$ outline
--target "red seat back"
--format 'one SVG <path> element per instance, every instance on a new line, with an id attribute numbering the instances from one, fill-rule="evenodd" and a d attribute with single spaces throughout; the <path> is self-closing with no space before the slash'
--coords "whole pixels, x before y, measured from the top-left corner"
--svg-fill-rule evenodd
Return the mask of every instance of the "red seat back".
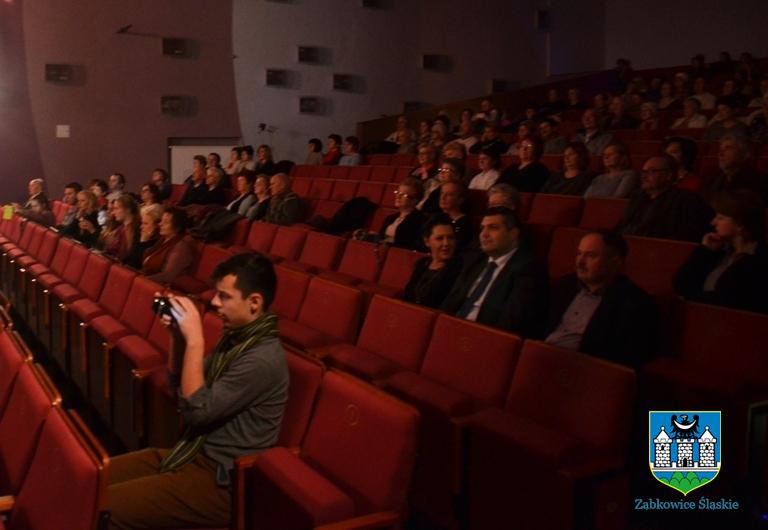
<path id="1" fill-rule="evenodd" d="M 19 370 L 23 364 L 31 360 L 31 353 L 20 346 L 20 340 L 15 332 L 8 329 L 0 331 L 0 418 L 6 407 L 10 394 L 13 383 Z"/>
<path id="2" fill-rule="evenodd" d="M 302 354 L 286 351 L 286 359 L 289 371 L 289 386 L 288 399 L 285 406 L 277 445 L 288 447 L 296 447 L 300 446 L 306 432 L 325 369 L 322 363 Z"/>
<path id="3" fill-rule="evenodd" d="M 86 248 L 81 245 L 75 245 L 72 249 L 66 266 L 62 274 L 62 279 L 66 282 L 73 286 L 78 284 L 85 268 L 90 253 Z"/>
<path id="4" fill-rule="evenodd" d="M 311 276 L 305 273 L 290 269 L 277 265 L 275 271 L 277 278 L 277 291 L 271 309 L 276 314 L 289 320 L 296 320 L 304 300 Z"/>
<path id="5" fill-rule="evenodd" d="M 551 195 L 539 193 L 534 196 L 532 208 L 527 220 L 528 224 L 546 224 L 558 226 L 574 226 L 578 225 L 583 204 L 583 199 L 577 196 Z"/>
<path id="6" fill-rule="evenodd" d="M 575 260 L 579 242 L 584 235 L 589 232 L 583 229 L 562 227 L 555 230 L 548 254 L 548 270 L 551 281 L 555 283 L 565 276 L 575 272 Z"/>
<path id="7" fill-rule="evenodd" d="M 343 202 L 350 200 L 356 196 L 359 183 L 355 181 L 347 180 L 335 181 L 333 187 L 330 199 L 334 201 Z"/>
<path id="8" fill-rule="evenodd" d="M 321 332 L 342 342 L 352 343 L 356 341 L 359 322 L 361 317 L 363 298 L 362 293 L 357 289 L 315 277 L 310 281 L 307 293 L 298 316 L 298 322 Z"/>
<path id="9" fill-rule="evenodd" d="M 420 259 L 426 256 L 426 254 L 404 249 L 393 247 L 388 250 L 386 259 L 384 263 L 378 283 L 390 287 L 400 290 L 404 289 L 412 275 L 415 263 Z"/>
<path id="10" fill-rule="evenodd" d="M 278 230 L 269 252 L 271 255 L 290 260 L 294 260 L 299 256 L 307 236 L 307 231 L 300 229 L 291 227 L 281 226 Z"/>
<path id="11" fill-rule="evenodd" d="M 323 378 L 316 407 L 302 449 L 303 458 L 320 470 L 354 499 L 357 514 L 381 511 L 401 511 L 404 506 L 414 460 L 419 416 L 414 409 L 360 381 L 334 372 L 328 372 Z"/>
<path id="12" fill-rule="evenodd" d="M 685 263 L 696 246 L 694 243 L 633 236 L 627 236 L 628 254 L 625 265 L 625 273 L 640 287 L 664 303 L 668 303 L 677 297 L 673 285 L 673 278 L 678 269 Z"/>
<path id="13" fill-rule="evenodd" d="M 369 180 L 372 169 L 372 166 L 354 166 L 350 168 L 349 179 L 357 181 L 365 181 Z"/>
<path id="14" fill-rule="evenodd" d="M 317 232 L 308 233 L 305 241 L 298 261 L 304 264 L 312 266 L 322 270 L 329 270 L 334 269 L 342 253 L 345 243 L 344 239 L 334 236 Z"/>
<path id="15" fill-rule="evenodd" d="M 310 190 L 312 186 L 312 178 L 296 178 L 292 180 L 291 188 L 298 196 L 306 198 L 309 194 Z"/>
<path id="16" fill-rule="evenodd" d="M 320 179 L 326 179 L 330 177 L 331 166 L 326 166 L 323 165 L 319 166 L 311 166 L 310 176 L 313 181 Z"/>
<path id="17" fill-rule="evenodd" d="M 357 194 L 358 197 L 365 197 L 375 204 L 380 204 L 384 190 L 384 183 L 378 182 L 361 182 L 358 187 Z"/>
<path id="18" fill-rule="evenodd" d="M 370 181 L 379 182 L 392 182 L 394 179 L 396 171 L 396 167 L 391 166 L 375 165 L 372 170 L 370 176 Z"/>
<path id="19" fill-rule="evenodd" d="M 100 296 L 98 302 L 105 310 L 113 316 L 118 317 L 122 312 L 125 305 L 134 280 L 136 277 L 136 273 L 129 269 L 118 265 L 113 265 L 110 269 Z M 151 313 L 151 304 L 142 308 L 136 308 L 139 310 Z"/>
<path id="20" fill-rule="evenodd" d="M 213 352 L 221 337 L 223 332 L 223 320 L 218 314 L 212 311 L 207 311 L 203 316 L 203 330 L 205 346 L 205 355 L 209 355 Z"/>
<path id="21" fill-rule="evenodd" d="M 311 170 L 313 166 L 297 164 L 293 166 L 291 176 L 295 178 L 309 178 L 311 175 Z"/>
<path id="22" fill-rule="evenodd" d="M 357 345 L 394 362 L 408 370 L 418 372 L 432 334 L 432 330 L 437 316 L 436 312 L 425 308 L 377 295 L 370 303 Z"/>
<path id="23" fill-rule="evenodd" d="M 234 255 L 230 251 L 220 246 L 211 244 L 204 244 L 198 258 L 197 266 L 193 274 L 195 278 L 203 282 L 208 283 L 216 266 Z"/>
<path id="24" fill-rule="evenodd" d="M 152 310 L 155 293 L 163 291 L 163 287 L 159 284 L 143 276 L 137 276 L 134 280 L 129 295 L 130 302 L 125 304 L 120 319 L 125 325 L 131 328 L 138 336 L 146 337 L 149 333 L 156 314 Z"/>
<path id="25" fill-rule="evenodd" d="M 46 265 L 50 264 L 59 243 L 59 237 L 54 231 L 46 231 L 44 235 L 38 252 L 36 257 L 39 263 Z"/>
<path id="26" fill-rule="evenodd" d="M 310 189 L 308 197 L 309 199 L 322 200 L 326 200 L 330 198 L 333 187 L 333 181 L 329 179 L 317 179 L 312 181 L 312 186 Z"/>
<path id="27" fill-rule="evenodd" d="M 31 256 L 36 257 L 39 251 L 46 229 L 39 225 L 35 224 L 36 225 L 32 225 L 32 235 L 31 239 L 27 253 Z"/>
<path id="28" fill-rule="evenodd" d="M 254 222 L 251 226 L 246 243 L 246 247 L 257 252 L 264 253 L 268 253 L 276 236 L 278 225 L 262 222 Z"/>
<path id="29" fill-rule="evenodd" d="M 347 244 L 341 261 L 339 265 L 338 271 L 355 277 L 365 281 L 375 282 L 378 278 L 381 266 L 386 256 L 387 248 L 382 246 L 362 241 L 354 240 L 350 240 Z"/>
<path id="30" fill-rule="evenodd" d="M 78 285 L 79 290 L 92 301 L 98 300 L 103 286 L 111 265 L 110 261 L 104 257 L 90 252 L 87 260 L 86 265 Z"/>
<path id="31" fill-rule="evenodd" d="M 517 336 L 461 319 L 441 314 L 437 320 L 421 370 L 421 374 L 448 387 L 466 394 L 483 404 L 496 405 L 503 403 L 511 376 L 517 361 L 521 339 Z"/>
<path id="32" fill-rule="evenodd" d="M 75 244 L 72 240 L 64 238 L 60 238 L 55 253 L 51 262 L 50 268 L 52 272 L 60 276 L 62 275 L 68 261 L 71 252 Z"/>
<path id="33" fill-rule="evenodd" d="M 610 230 L 614 229 L 622 217 L 627 207 L 628 203 L 628 199 L 597 197 L 590 197 L 585 199 L 584 206 L 579 225 L 582 228 L 593 230 Z"/>
<path id="34" fill-rule="evenodd" d="M 351 167 L 349 166 L 332 166 L 329 174 L 329 178 L 334 179 L 340 179 L 344 180 L 349 178 L 350 171 Z"/>
<path id="35" fill-rule="evenodd" d="M 389 165 L 392 155 L 384 154 L 374 154 L 369 156 L 367 161 L 369 165 L 374 166 L 384 166 Z"/>

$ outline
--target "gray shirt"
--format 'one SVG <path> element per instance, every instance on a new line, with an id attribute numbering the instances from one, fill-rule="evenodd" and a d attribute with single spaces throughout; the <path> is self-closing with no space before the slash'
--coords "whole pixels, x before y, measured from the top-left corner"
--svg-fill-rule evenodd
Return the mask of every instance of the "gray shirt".
<path id="1" fill-rule="evenodd" d="M 217 482 L 221 485 L 228 485 L 230 481 L 229 474 L 235 458 L 270 448 L 277 442 L 284 410 L 288 395 L 289 375 L 284 351 L 280 339 L 270 338 L 262 342 L 233 361 L 220 378 L 209 387 L 204 385 L 187 398 L 179 397 L 179 408 L 186 425 L 194 427 L 208 433 L 203 449 L 204 454 L 217 463 Z M 172 384 L 178 382 L 178 375 L 171 378 Z M 210 356 L 205 361 L 206 370 L 211 360 Z"/>
<path id="2" fill-rule="evenodd" d="M 585 197 L 602 197 L 625 198 L 629 196 L 636 188 L 638 184 L 638 178 L 636 172 L 630 169 L 615 174 L 607 173 L 600 175 L 594 179 L 584 194 Z"/>
<path id="3" fill-rule="evenodd" d="M 576 351 L 578 350 L 585 331 L 594 314 L 602 300 L 602 296 L 598 294 L 593 294 L 587 288 L 582 288 L 574 298 L 568 308 L 564 313 L 560 322 L 556 329 L 545 339 L 547 343 L 560 347 Z"/>

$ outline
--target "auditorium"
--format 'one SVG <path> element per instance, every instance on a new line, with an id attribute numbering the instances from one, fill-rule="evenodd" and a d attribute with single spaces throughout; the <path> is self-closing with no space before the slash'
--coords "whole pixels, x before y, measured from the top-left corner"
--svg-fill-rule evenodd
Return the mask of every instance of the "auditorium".
<path id="1" fill-rule="evenodd" d="M 768 45 L 764 38 L 768 2 L 709 0 L 482 0 L 1 0 L 0 13 L 0 530 L 352 530 L 661 530 L 678 527 L 768 529 Z"/>

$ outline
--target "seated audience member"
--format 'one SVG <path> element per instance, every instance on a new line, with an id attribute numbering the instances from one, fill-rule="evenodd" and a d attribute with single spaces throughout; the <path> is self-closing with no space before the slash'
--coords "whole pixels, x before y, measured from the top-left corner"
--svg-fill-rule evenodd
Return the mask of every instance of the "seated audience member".
<path id="1" fill-rule="evenodd" d="M 682 104 L 680 99 L 673 91 L 673 87 L 671 83 L 664 81 L 660 87 L 660 98 L 658 102 L 658 110 L 679 110 Z"/>
<path id="2" fill-rule="evenodd" d="M 424 221 L 424 216 L 416 207 L 423 197 L 424 192 L 421 182 L 413 178 L 406 178 L 399 186 L 395 193 L 395 207 L 399 210 L 385 218 L 379 233 L 379 237 L 383 242 L 396 247 L 414 250 L 421 250 L 421 228 Z"/>
<path id="3" fill-rule="evenodd" d="M 431 131 L 433 123 L 431 120 L 422 120 L 419 124 L 419 129 L 417 139 L 417 144 L 422 144 L 424 143 L 429 144 L 431 141 Z"/>
<path id="4" fill-rule="evenodd" d="M 593 99 L 593 105 L 591 110 L 594 112 L 594 116 L 596 121 L 596 125 L 600 130 L 604 130 L 610 117 L 609 103 L 610 99 L 610 95 L 606 93 L 600 92 L 595 95 Z"/>
<path id="5" fill-rule="evenodd" d="M 301 199 L 296 193 L 291 190 L 291 184 L 290 177 L 284 173 L 279 173 L 274 175 L 270 179 L 270 191 L 271 197 L 267 213 L 264 218 L 264 221 L 274 224 L 281 225 L 291 225 L 300 222 L 303 216 L 303 204 Z"/>
<path id="6" fill-rule="evenodd" d="M 157 199 L 159 203 L 169 199 L 172 191 L 172 187 L 169 174 L 163 168 L 156 168 L 152 173 L 150 180 L 157 186 L 159 193 Z"/>
<path id="7" fill-rule="evenodd" d="M 501 162 L 500 156 L 496 153 L 492 151 L 482 151 L 478 157 L 478 168 L 481 171 L 475 175 L 470 182 L 468 189 L 487 190 L 496 183 L 499 177 L 499 170 Z"/>
<path id="8" fill-rule="evenodd" d="M 271 147 L 265 144 L 262 144 L 257 148 L 255 166 L 252 171 L 258 174 L 263 174 L 271 175 L 276 172 L 276 166 L 274 161 Z"/>
<path id="9" fill-rule="evenodd" d="M 422 233 L 424 245 L 428 250 L 430 255 L 417 261 L 412 274 L 406 286 L 403 298 L 409 302 L 436 309 L 440 307 L 461 270 L 461 259 L 456 256 L 457 247 L 454 227 L 449 217 L 439 213 L 426 222 Z"/>
<path id="10" fill-rule="evenodd" d="M 512 185 L 501 183 L 492 186 L 487 192 L 488 199 L 487 206 L 489 208 L 504 207 L 518 214 L 521 203 L 520 193 Z"/>
<path id="11" fill-rule="evenodd" d="M 425 214 L 433 214 L 441 211 L 440 202 L 441 191 L 440 186 L 444 183 L 450 180 L 455 180 L 459 181 L 463 178 L 465 170 L 461 161 L 449 158 L 443 161 L 435 179 L 430 179 L 423 184 L 424 188 L 422 200 L 415 207 Z"/>
<path id="12" fill-rule="evenodd" d="M 321 140 L 317 138 L 311 138 L 308 143 L 308 153 L 304 163 L 307 165 L 323 165 L 323 155 L 322 150 L 323 148 Z"/>
<path id="13" fill-rule="evenodd" d="M 207 168 L 213 167 L 218 168 L 224 170 L 221 164 L 221 158 L 219 154 L 215 152 L 212 152 L 207 155 Z"/>
<path id="14" fill-rule="evenodd" d="M 145 212 L 140 212 L 141 222 L 139 243 L 136 247 L 135 252 L 125 260 L 125 264 L 137 269 L 141 270 L 145 252 L 159 241 L 159 226 L 164 210 L 160 211 L 156 210 L 149 210 Z"/>
<path id="15" fill-rule="evenodd" d="M 254 154 L 254 148 L 250 145 L 246 145 L 241 148 L 241 163 L 240 172 L 245 171 L 255 172 L 256 162 L 253 158 Z"/>
<path id="16" fill-rule="evenodd" d="M 268 214 L 271 197 L 270 192 L 270 177 L 262 174 L 257 176 L 253 185 L 253 195 L 254 199 L 251 205 L 248 209 L 245 215 L 249 221 L 256 221 L 261 220 Z"/>
<path id="17" fill-rule="evenodd" d="M 35 198 L 45 198 L 47 202 L 47 198 L 45 195 L 45 184 L 43 178 L 36 178 L 30 180 L 28 184 L 28 196 L 27 200 L 23 206 L 23 208 L 30 209 L 30 201 Z"/>
<path id="18" fill-rule="evenodd" d="M 658 103 L 661 98 L 660 88 L 663 80 L 659 77 L 654 77 L 649 81 L 648 89 L 645 94 L 646 100 Z"/>
<path id="19" fill-rule="evenodd" d="M 465 145 L 456 140 L 454 140 L 447 143 L 443 148 L 441 156 L 443 160 L 448 159 L 453 159 L 465 164 L 467 156 L 467 150 Z"/>
<path id="20" fill-rule="evenodd" d="M 684 72 L 676 72 L 673 77 L 673 92 L 679 101 L 683 101 L 690 96 L 689 81 L 688 75 Z"/>
<path id="21" fill-rule="evenodd" d="M 686 99 L 683 105 L 683 116 L 679 118 L 672 124 L 671 129 L 684 129 L 705 128 L 707 125 L 707 117 L 700 113 L 700 104 L 699 100 L 693 97 L 691 97 Z"/>
<path id="22" fill-rule="evenodd" d="M 110 202 L 114 201 L 124 193 L 124 189 L 126 184 L 126 180 L 124 175 L 120 173 L 114 173 L 109 176 L 108 182 L 108 192 L 106 196 L 107 201 Z"/>
<path id="23" fill-rule="evenodd" d="M 178 277 L 191 271 L 197 258 L 193 245 L 186 237 L 186 232 L 188 217 L 183 209 L 175 207 L 170 207 L 162 214 L 158 231 L 159 238 L 155 245 L 145 250 L 143 258 L 142 272 L 151 280 L 165 284 L 170 284 Z"/>
<path id="24" fill-rule="evenodd" d="M 411 131 L 398 131 L 398 135 L 396 141 L 397 146 L 396 153 L 399 154 L 416 154 L 417 148 L 417 143 L 411 139 L 416 135 Z"/>
<path id="25" fill-rule="evenodd" d="M 242 170 L 242 147 L 233 147 L 230 152 L 230 158 L 225 168 L 225 173 L 229 176 L 233 176 L 239 174 Z"/>
<path id="26" fill-rule="evenodd" d="M 438 155 L 442 154 L 442 150 L 448 140 L 448 132 L 447 127 L 444 122 L 436 119 L 431 129 L 430 140 L 430 144 L 435 150 Z"/>
<path id="27" fill-rule="evenodd" d="M 558 90 L 554 88 L 550 88 L 547 93 L 547 100 L 542 106 L 539 111 L 539 115 L 545 117 L 545 118 L 562 113 L 566 109 L 566 104 L 560 97 Z"/>
<path id="28" fill-rule="evenodd" d="M 441 184 L 440 191 L 439 207 L 443 214 L 447 216 L 451 221 L 455 232 L 457 249 L 460 251 L 466 248 L 473 240 L 473 228 L 469 217 L 463 212 L 466 202 L 466 188 L 458 179 L 448 179 Z"/>
<path id="29" fill-rule="evenodd" d="M 436 177 L 438 173 L 439 167 L 437 163 L 437 154 L 434 148 L 429 144 L 421 144 L 418 149 L 417 158 L 418 165 L 411 174 L 410 176 L 418 179 L 424 183 L 431 179 Z"/>
<path id="30" fill-rule="evenodd" d="M 492 152 L 500 156 L 506 153 L 508 147 L 501 137 L 498 126 L 494 123 L 486 123 L 480 141 L 474 144 L 470 149 L 470 153 L 477 154 L 483 151 Z"/>
<path id="31" fill-rule="evenodd" d="M 672 156 L 676 161 L 678 166 L 677 177 L 675 181 L 675 186 L 682 189 L 698 192 L 702 184 L 701 178 L 694 173 L 694 169 L 698 153 L 697 143 L 689 138 L 681 137 L 668 137 L 662 144 L 661 152 Z"/>
<path id="32" fill-rule="evenodd" d="M 206 170 L 206 178 L 205 183 L 207 187 L 207 191 L 203 199 L 204 202 L 198 203 L 204 205 L 217 205 L 224 206 L 228 203 L 225 192 L 222 187 L 222 182 L 224 178 L 224 171 L 218 168 L 210 168 Z"/>
<path id="33" fill-rule="evenodd" d="M 472 108 L 463 108 L 459 116 L 459 120 L 456 126 L 454 126 L 451 130 L 452 133 L 457 136 L 460 136 L 461 124 L 465 123 L 470 125 L 471 128 L 472 122 L 472 118 L 475 114 Z"/>
<path id="34" fill-rule="evenodd" d="M 522 192 L 538 192 L 547 180 L 549 176 L 549 169 L 540 162 L 542 145 L 540 140 L 534 136 L 521 142 L 519 153 L 520 163 L 516 165 L 508 167 L 500 176 L 498 182 L 511 184 L 517 189 Z"/>
<path id="35" fill-rule="evenodd" d="M 408 127 L 408 119 L 404 114 L 397 117 L 396 129 L 384 140 L 391 143 L 396 143 L 401 146 L 401 141 L 405 141 L 408 143 L 415 143 L 416 139 L 416 133 Z"/>
<path id="36" fill-rule="evenodd" d="M 193 170 L 192 174 L 188 179 L 187 188 L 184 194 L 179 201 L 178 206 L 186 206 L 194 204 L 208 204 L 208 185 L 206 182 L 207 173 L 205 168 L 206 162 L 205 158 L 201 155 L 196 155 L 193 159 Z"/>
<path id="37" fill-rule="evenodd" d="M 551 118 L 545 118 L 538 126 L 539 136 L 543 143 L 543 155 L 562 155 L 567 145 L 567 139 L 558 134 L 558 122 Z"/>
<path id="38" fill-rule="evenodd" d="M 590 159 L 588 150 L 581 142 L 570 142 L 565 149 L 563 157 L 563 171 L 551 174 L 540 191 L 541 193 L 565 195 L 576 195 L 582 197 L 596 175 L 589 168 Z"/>
<path id="39" fill-rule="evenodd" d="M 640 105 L 640 123 L 637 129 L 644 130 L 654 130 L 658 129 L 659 121 L 657 116 L 655 103 L 650 102 L 645 102 Z"/>
<path id="40" fill-rule="evenodd" d="M 56 221 L 55 216 L 51 210 L 47 199 L 44 194 L 38 194 L 27 201 L 29 208 L 24 208 L 17 205 L 15 208 L 16 213 L 25 218 L 46 227 L 56 226 Z"/>
<path id="41" fill-rule="evenodd" d="M 620 96 L 614 96 L 611 100 L 609 108 L 609 113 L 605 128 L 606 130 L 629 129 L 637 129 L 638 123 L 636 119 L 626 112 L 625 104 L 623 98 Z"/>
<path id="42" fill-rule="evenodd" d="M 723 83 L 720 99 L 725 99 L 729 100 L 733 109 L 741 108 L 746 106 L 747 100 L 744 94 L 742 93 L 741 88 L 735 79 L 726 79 Z"/>
<path id="43" fill-rule="evenodd" d="M 768 314 L 768 250 L 765 239 L 765 206 L 758 196 L 750 191 L 741 189 L 722 193 L 715 198 L 713 205 L 716 213 L 712 223 L 714 230 L 703 237 L 702 245 L 695 250 L 687 262 L 676 274 L 674 283 L 677 293 L 690 300 Z"/>
<path id="44" fill-rule="evenodd" d="M 585 193 L 584 197 L 605 197 L 624 198 L 629 196 L 637 187 L 638 179 L 635 171 L 631 169 L 631 161 L 628 150 L 624 144 L 619 142 L 613 142 L 606 147 L 603 153 L 603 165 L 605 173 L 595 177 Z"/>
<path id="45" fill-rule="evenodd" d="M 554 292 L 546 338 L 546 343 L 581 352 L 637 368 L 641 367 L 656 350 L 659 339 L 659 326 L 658 311 L 652 298 L 621 272 L 627 253 L 627 245 L 622 236 L 610 233 L 593 233 L 583 235 L 578 246 L 575 266 L 576 272 L 563 278 Z"/>
<path id="46" fill-rule="evenodd" d="M 748 104 L 748 108 L 757 108 L 759 109 L 763 107 L 765 101 L 768 96 L 768 79 L 762 79 L 759 84 L 759 88 L 758 92 Z"/>
<path id="47" fill-rule="evenodd" d="M 343 146 L 344 155 L 340 158 L 339 163 L 340 166 L 356 166 L 362 164 L 362 155 L 359 153 L 360 143 L 357 137 L 353 136 L 349 136 L 345 138 Z"/>
<path id="48" fill-rule="evenodd" d="M 463 121 L 459 124 L 458 137 L 456 141 L 461 143 L 470 152 L 472 148 L 479 140 L 474 131 L 474 127 L 473 122 L 467 122 Z"/>
<path id="49" fill-rule="evenodd" d="M 140 240 L 141 220 L 138 206 L 134 199 L 128 194 L 124 194 L 114 200 L 112 210 L 113 222 L 102 230 L 97 246 L 106 256 L 125 264 L 128 258 L 134 264 L 141 264 L 137 255 Z"/>
<path id="50" fill-rule="evenodd" d="M 480 103 L 480 111 L 473 116 L 473 120 L 482 120 L 488 123 L 497 123 L 499 120 L 499 113 L 497 109 L 493 107 L 492 102 L 488 99 L 483 99 Z"/>
<path id="51" fill-rule="evenodd" d="M 159 195 L 159 189 L 153 182 L 148 182 L 144 184 L 143 183 L 140 194 L 141 201 L 140 208 L 140 213 L 142 214 L 150 210 L 158 210 L 158 218 L 164 209 L 162 204 L 160 204 L 158 199 Z"/>
<path id="52" fill-rule="evenodd" d="M 111 458 L 105 508 L 111 515 L 110 528 L 162 528 L 227 527 L 233 519 L 230 482 L 235 458 L 269 449 L 277 442 L 288 393 L 288 371 L 284 351 L 278 337 L 277 317 L 269 311 L 276 289 L 276 278 L 272 264 L 263 255 L 248 253 L 229 258 L 214 269 L 211 279 L 217 293 L 210 303 L 222 318 L 224 331 L 213 353 L 204 359 L 203 349 L 204 333 L 196 303 L 186 297 L 169 295 L 173 318 L 163 317 L 163 323 L 169 328 L 170 340 L 167 377 L 169 395 L 177 397 L 178 409 L 185 425 L 181 438 L 172 449 L 149 448 Z"/>
<path id="53" fill-rule="evenodd" d="M 581 95 L 578 88 L 569 88 L 567 94 L 567 101 L 566 110 L 584 110 L 587 106 L 581 99 Z"/>
<path id="54" fill-rule="evenodd" d="M 748 144 L 740 138 L 727 136 L 719 141 L 718 159 L 720 171 L 718 174 L 705 177 L 702 183 L 701 192 L 705 199 L 710 202 L 720 191 L 729 191 L 739 189 L 748 189 L 765 198 L 766 186 L 759 174 L 751 168 L 750 151 Z"/>
<path id="55" fill-rule="evenodd" d="M 89 190 L 83 190 L 77 193 L 77 214 L 69 224 L 60 226 L 60 234 L 65 237 L 69 237 L 78 241 L 90 248 L 97 241 L 101 227 L 98 221 L 99 209 L 97 200 L 94 194 Z"/>
<path id="56" fill-rule="evenodd" d="M 706 80 L 702 77 L 697 77 L 694 81 L 693 87 L 694 89 L 694 93 L 691 97 L 697 100 L 700 104 L 700 108 L 704 110 L 710 110 L 715 108 L 716 102 L 716 97 L 706 90 Z"/>
<path id="57" fill-rule="evenodd" d="M 242 174 L 237 177 L 236 182 L 235 191 L 236 195 L 232 201 L 227 205 L 227 209 L 237 213 L 242 216 L 246 216 L 248 209 L 252 206 L 256 199 L 252 192 L 252 187 L 247 175 Z"/>
<path id="58" fill-rule="evenodd" d="M 99 208 L 106 208 L 108 205 L 108 201 L 106 198 L 108 191 L 108 184 L 104 180 L 100 179 L 94 179 L 89 182 L 87 187 L 96 197 Z"/>
<path id="59" fill-rule="evenodd" d="M 748 128 L 745 123 L 740 120 L 735 116 L 733 99 L 727 98 L 722 98 L 718 100 L 717 109 L 717 113 L 709 123 L 705 136 L 705 141 L 717 141 L 726 136 L 731 136 L 740 138 L 746 141 L 749 137 L 749 133 Z"/>
<path id="60" fill-rule="evenodd" d="M 323 156 L 323 165 L 337 165 L 342 155 L 340 147 L 342 142 L 341 136 L 337 134 L 332 134 L 328 136 L 326 144 L 328 151 Z"/>
<path id="61" fill-rule="evenodd" d="M 510 145 L 506 153 L 508 155 L 515 156 L 519 156 L 520 145 L 526 140 L 534 136 L 534 122 L 530 121 L 524 121 L 517 126 L 517 138 L 515 142 Z"/>
<path id="62" fill-rule="evenodd" d="M 60 224 L 62 226 L 70 224 L 77 214 L 77 194 L 82 190 L 82 186 L 77 182 L 71 182 L 65 185 L 62 201 L 64 204 L 69 206 L 68 210 L 64 215 Z"/>
<path id="63" fill-rule="evenodd" d="M 520 230 L 514 212 L 505 208 L 491 208 L 485 212 L 481 223 L 480 242 L 481 252 L 466 257 L 463 269 L 440 308 L 447 313 L 458 317 L 510 331 L 525 337 L 540 337 L 547 310 L 547 278 L 543 267 L 536 261 L 532 252 L 520 239 Z"/>
<path id="64" fill-rule="evenodd" d="M 698 193 L 675 187 L 675 180 L 677 176 L 677 163 L 671 155 L 663 154 L 651 158 L 645 162 L 640 179 L 640 187 L 631 197 L 629 204 L 616 228 L 620 234 L 688 241 L 699 241 L 706 230 L 713 213 Z"/>
<path id="65" fill-rule="evenodd" d="M 611 134 L 601 130 L 599 126 L 597 117 L 593 109 L 586 109 L 582 116 L 582 120 L 583 130 L 574 136 L 572 141 L 583 143 L 587 148 L 591 155 L 601 155 L 606 146 L 614 139 Z"/>

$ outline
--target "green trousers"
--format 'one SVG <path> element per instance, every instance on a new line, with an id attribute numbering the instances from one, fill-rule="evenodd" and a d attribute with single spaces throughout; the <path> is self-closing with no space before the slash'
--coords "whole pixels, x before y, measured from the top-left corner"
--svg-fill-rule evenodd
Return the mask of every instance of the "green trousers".
<path id="1" fill-rule="evenodd" d="M 160 463 L 170 450 L 151 448 L 115 457 L 110 462 L 107 496 L 107 509 L 111 512 L 110 528 L 123 530 L 173 528 L 210 527 L 226 527 L 231 523 L 231 490 L 216 483 L 216 464 L 201 453 L 180 469 L 173 472 L 159 473 Z"/>

